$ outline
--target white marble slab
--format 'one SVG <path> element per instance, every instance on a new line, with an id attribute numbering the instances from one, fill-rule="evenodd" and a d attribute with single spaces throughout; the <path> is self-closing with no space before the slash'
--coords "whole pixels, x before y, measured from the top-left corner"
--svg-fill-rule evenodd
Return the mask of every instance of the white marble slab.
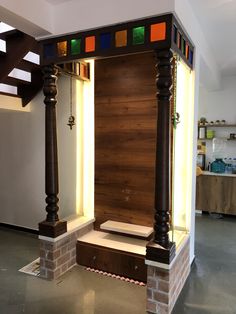
<path id="1" fill-rule="evenodd" d="M 126 236 L 122 236 L 115 234 L 111 234 L 103 232 L 97 231 L 90 231 L 90 232 L 81 237 L 78 238 L 78 240 L 83 242 L 101 246 L 118 250 L 137 254 L 145 256 L 146 254 L 146 246 L 148 242 L 149 241 L 141 240 L 143 239 L 130 238 Z"/>
<path id="2" fill-rule="evenodd" d="M 138 236 L 145 238 L 149 237 L 152 233 L 153 232 L 153 228 L 145 226 L 120 222 L 109 220 L 104 223 L 100 225 L 100 227 L 102 230 L 106 230 L 116 232 L 128 234 Z"/>

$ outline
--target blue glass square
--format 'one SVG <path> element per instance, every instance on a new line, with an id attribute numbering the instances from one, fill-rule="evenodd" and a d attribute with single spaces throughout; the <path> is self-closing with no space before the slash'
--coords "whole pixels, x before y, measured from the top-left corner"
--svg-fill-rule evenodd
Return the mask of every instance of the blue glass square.
<path id="1" fill-rule="evenodd" d="M 55 55 L 55 49 L 54 44 L 50 43 L 51 44 L 45 44 L 44 47 L 44 58 L 48 58 L 56 56 Z"/>
<path id="2" fill-rule="evenodd" d="M 100 48 L 103 49 L 109 49 L 111 46 L 111 34 L 109 33 L 104 33 L 100 35 Z"/>
<path id="3" fill-rule="evenodd" d="M 190 50 L 189 55 L 189 61 L 192 66 L 193 64 L 193 52 L 194 51 Z"/>

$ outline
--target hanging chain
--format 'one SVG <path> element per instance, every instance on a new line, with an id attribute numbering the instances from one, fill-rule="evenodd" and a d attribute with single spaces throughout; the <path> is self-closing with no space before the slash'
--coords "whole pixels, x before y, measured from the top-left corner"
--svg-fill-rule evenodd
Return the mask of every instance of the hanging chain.
<path id="1" fill-rule="evenodd" d="M 74 77 L 70 76 L 70 115 L 68 120 L 68 124 L 67 124 L 70 128 L 72 131 L 72 128 L 75 124 L 75 118 L 72 113 L 73 105 L 73 87 L 72 89 L 73 82 L 73 78 Z"/>
<path id="2" fill-rule="evenodd" d="M 173 85 L 174 103 L 173 108 L 172 121 L 174 129 L 176 129 L 178 123 L 180 123 L 180 116 L 178 112 L 176 112 L 176 102 L 177 96 L 176 98 L 177 90 L 177 66 L 179 61 L 179 57 L 176 55 L 175 54 L 174 66 Z"/>

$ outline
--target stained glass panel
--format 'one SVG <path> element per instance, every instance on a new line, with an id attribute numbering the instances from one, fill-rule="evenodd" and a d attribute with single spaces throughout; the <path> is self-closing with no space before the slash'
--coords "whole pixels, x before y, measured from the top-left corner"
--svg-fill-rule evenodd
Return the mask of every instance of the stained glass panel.
<path id="1" fill-rule="evenodd" d="M 145 27 L 143 26 L 139 26 L 141 27 L 137 27 L 133 28 L 133 33 L 132 31 L 133 36 L 133 40 L 132 41 L 134 45 L 143 44 L 144 44 L 145 36 Z"/>
<path id="2" fill-rule="evenodd" d="M 67 41 L 61 41 L 63 42 L 58 42 L 57 45 L 57 55 L 60 57 L 67 56 Z"/>
<path id="3" fill-rule="evenodd" d="M 164 22 L 160 23 L 154 24 L 151 25 L 150 34 L 150 41 L 153 42 L 163 40 L 167 39 L 166 38 L 166 23 Z"/>
<path id="4" fill-rule="evenodd" d="M 186 42 L 182 36 L 181 50 L 184 55 L 185 55 L 186 43 Z"/>
<path id="5" fill-rule="evenodd" d="M 189 58 L 190 64 L 193 64 L 193 52 L 191 49 L 189 52 Z"/>
<path id="6" fill-rule="evenodd" d="M 48 58 L 56 56 L 55 55 L 54 44 L 50 43 L 51 44 L 45 44 L 44 47 L 44 58 Z"/>
<path id="7" fill-rule="evenodd" d="M 118 47 L 122 47 L 127 46 L 127 30 L 123 30 L 121 31 L 117 31 L 115 34 L 115 46 Z"/>
<path id="8" fill-rule="evenodd" d="M 104 33 L 100 35 L 100 48 L 103 49 L 109 49 L 111 46 L 111 33 Z"/>
<path id="9" fill-rule="evenodd" d="M 178 33 L 177 28 L 174 24 L 174 40 L 175 44 L 177 44 L 177 40 L 178 34 L 177 36 Z"/>
<path id="10" fill-rule="evenodd" d="M 73 55 L 80 54 L 81 52 L 81 39 L 72 39 L 71 42 L 71 54 Z"/>
<path id="11" fill-rule="evenodd" d="M 88 36 L 90 37 L 86 37 L 85 40 L 85 52 L 91 52 L 95 51 L 95 36 Z"/>

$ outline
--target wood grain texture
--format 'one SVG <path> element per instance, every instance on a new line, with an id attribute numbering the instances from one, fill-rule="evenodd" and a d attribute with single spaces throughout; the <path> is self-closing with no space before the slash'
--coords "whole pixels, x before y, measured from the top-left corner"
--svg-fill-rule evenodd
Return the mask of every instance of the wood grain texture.
<path id="1" fill-rule="evenodd" d="M 236 177 L 215 176 L 209 175 L 202 175 L 197 177 L 196 194 L 196 209 L 205 211 L 221 213 L 225 214 L 236 215 Z"/>
<path id="2" fill-rule="evenodd" d="M 139 255 L 120 251 L 109 248 L 102 247 L 97 245 L 89 244 L 78 241 L 77 244 L 77 263 L 84 266 L 91 267 L 96 269 L 101 270 L 118 275 L 124 276 L 126 277 L 144 282 L 146 282 L 147 278 L 147 267 L 145 264 L 145 260 L 144 256 Z"/>
<path id="3" fill-rule="evenodd" d="M 95 61 L 95 181 L 95 214 L 96 220 L 95 229 L 99 229 L 100 224 L 108 220 L 112 220 L 149 226 L 153 226 L 154 208 L 155 157 L 156 145 L 156 117 L 157 113 L 156 106 L 155 65 L 156 61 L 153 52 L 99 60 Z"/>

